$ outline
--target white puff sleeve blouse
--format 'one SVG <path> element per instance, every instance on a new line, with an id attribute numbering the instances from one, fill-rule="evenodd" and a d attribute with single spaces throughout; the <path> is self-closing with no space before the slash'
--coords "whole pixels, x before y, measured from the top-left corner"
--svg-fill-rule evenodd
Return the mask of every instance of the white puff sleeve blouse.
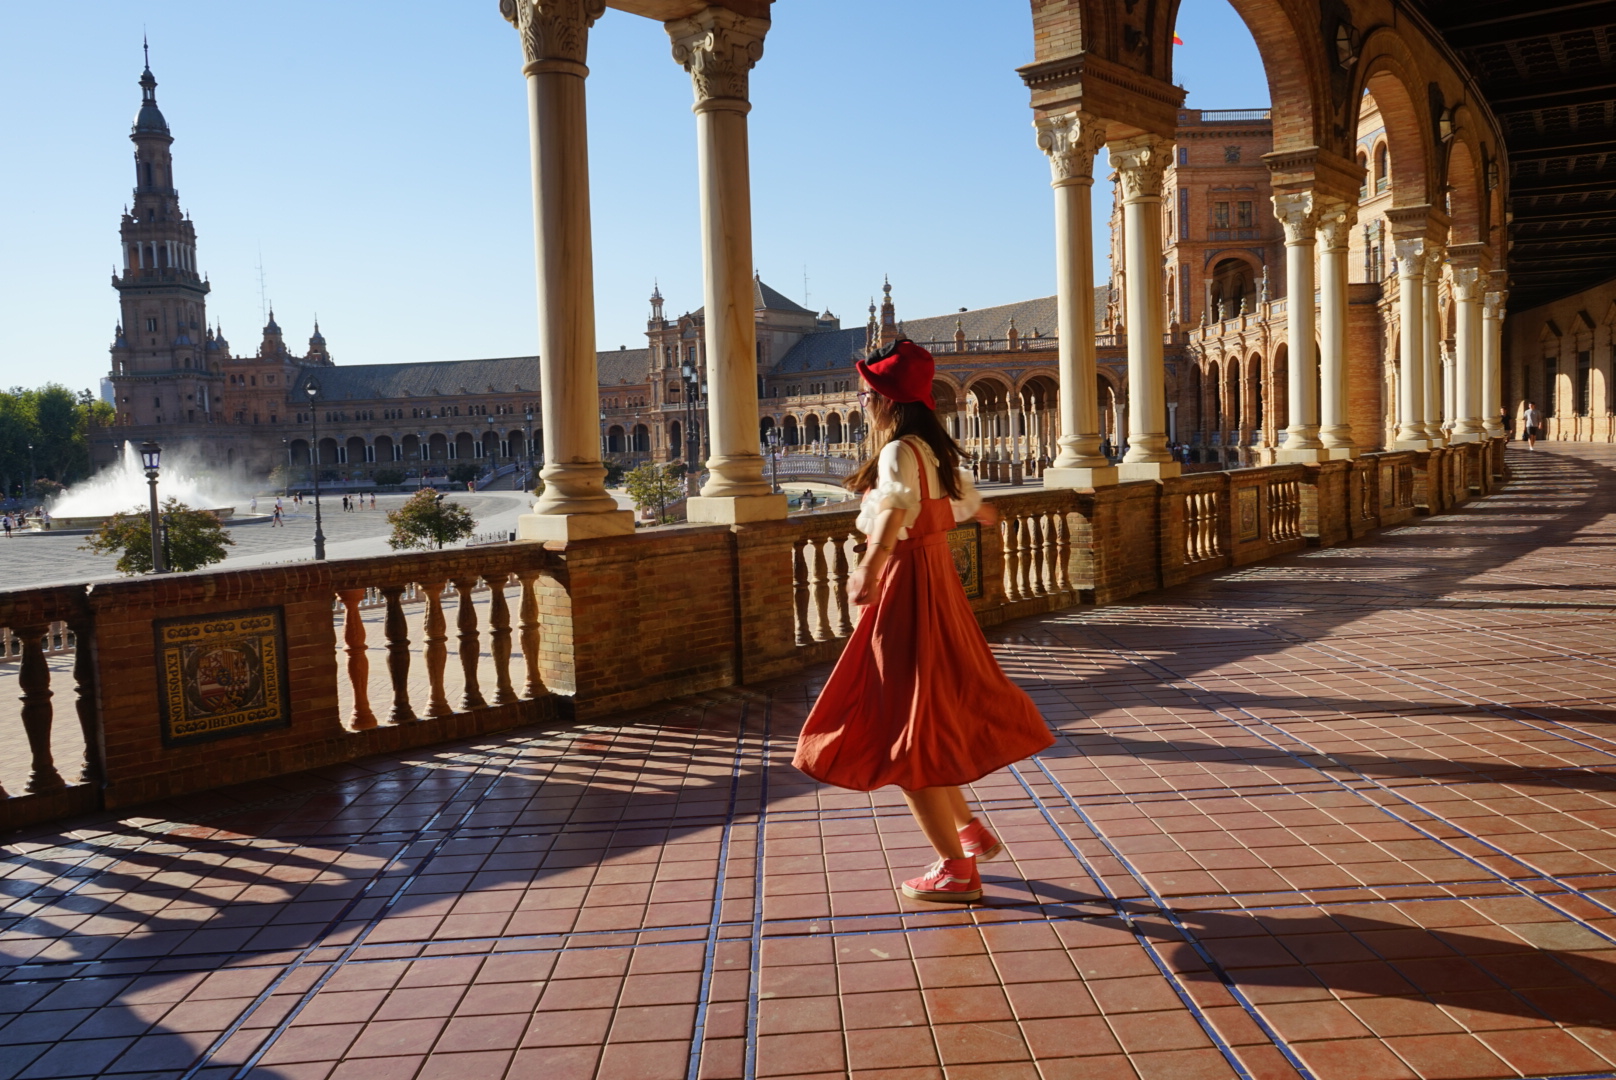
<path id="1" fill-rule="evenodd" d="M 927 468 L 928 489 L 936 498 L 943 493 L 938 478 L 938 461 L 930 446 L 920 439 L 891 440 L 882 450 L 878 459 L 877 484 L 864 493 L 855 527 L 866 536 L 871 534 L 881 513 L 889 509 L 903 510 L 902 526 L 897 539 L 906 539 L 921 507 L 920 468 Z M 980 508 L 982 499 L 969 472 L 961 467 L 959 473 L 962 498 L 950 501 L 955 522 L 962 522 L 975 516 Z"/>

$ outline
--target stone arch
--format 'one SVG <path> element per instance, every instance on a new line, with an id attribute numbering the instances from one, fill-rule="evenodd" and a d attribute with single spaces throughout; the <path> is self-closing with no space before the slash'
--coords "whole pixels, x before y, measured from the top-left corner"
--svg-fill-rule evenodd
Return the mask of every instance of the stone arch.
<path id="1" fill-rule="evenodd" d="M 347 439 L 344 446 L 346 453 L 347 465 L 360 465 L 365 463 L 366 453 L 366 445 L 364 439 L 354 436 Z"/>
<path id="2" fill-rule="evenodd" d="M 825 424 L 825 441 L 830 444 L 840 444 L 845 442 L 843 422 L 839 413 L 832 411 L 827 414 Z"/>
<path id="3" fill-rule="evenodd" d="M 1288 349 L 1286 344 L 1282 343 L 1275 348 L 1269 367 L 1270 374 L 1267 380 L 1269 405 L 1267 410 L 1270 418 L 1276 444 L 1279 434 L 1289 426 L 1288 377 Z"/>
<path id="4" fill-rule="evenodd" d="M 788 414 L 784 419 L 782 426 L 783 438 L 783 444 L 787 446 L 794 446 L 799 445 L 800 439 L 799 425 L 795 416 Z"/>
<path id="5" fill-rule="evenodd" d="M 381 435 L 374 439 L 375 457 L 376 463 L 389 463 L 395 460 L 395 443 L 391 436 Z"/>
<path id="6" fill-rule="evenodd" d="M 307 440 L 299 438 L 291 441 L 289 445 L 289 457 L 291 465 L 305 465 L 311 463 L 310 445 Z"/>
<path id="7" fill-rule="evenodd" d="M 442 461 L 447 460 L 448 452 L 448 437 L 441 433 L 434 433 L 429 437 L 427 446 L 428 458 L 432 461 Z"/>
<path id="8" fill-rule="evenodd" d="M 812 445 L 820 441 L 821 435 L 821 425 L 818 415 L 810 412 L 803 420 L 803 439 L 806 444 Z"/>
<path id="9" fill-rule="evenodd" d="M 614 424 L 608 427 L 606 434 L 606 453 L 625 453 L 626 435 L 622 426 Z"/>
<path id="10" fill-rule="evenodd" d="M 1263 420 L 1265 404 L 1265 381 L 1263 377 L 1263 358 L 1260 352 L 1254 350 L 1244 362 L 1246 382 L 1244 407 L 1248 409 L 1249 420 L 1245 422 L 1244 427 L 1249 433 L 1249 442 L 1262 442 L 1266 434 Z"/>
<path id="11" fill-rule="evenodd" d="M 1359 79 L 1351 125 L 1355 129 L 1365 90 L 1378 105 L 1385 128 L 1391 171 L 1392 205 L 1397 207 L 1439 204 L 1432 179 L 1437 174 L 1428 107 L 1423 104 L 1423 83 L 1417 74 L 1422 66 L 1413 58 L 1400 30 L 1382 26 L 1369 34 L 1363 44 L 1358 65 Z"/>
<path id="12" fill-rule="evenodd" d="M 1238 314 L 1242 300 L 1246 301 L 1246 311 L 1254 312 L 1258 294 L 1257 284 L 1262 274 L 1262 265 L 1256 256 L 1244 250 L 1225 250 L 1212 253 L 1206 261 L 1212 269 L 1207 278 L 1211 292 L 1212 313 L 1216 313 L 1219 302 L 1223 303 L 1222 318 L 1232 318 Z"/>
<path id="13" fill-rule="evenodd" d="M 632 443 L 631 448 L 634 453 L 648 453 L 651 449 L 649 428 L 644 423 L 636 423 L 633 428 L 631 436 Z"/>
<path id="14" fill-rule="evenodd" d="M 668 456 L 670 460 L 682 459 L 684 453 L 683 426 L 680 420 L 673 420 L 669 423 L 668 430 L 669 447 Z M 760 442 L 766 446 L 767 432 L 772 425 L 772 419 L 768 417 L 763 417 L 760 423 Z"/>
<path id="15" fill-rule="evenodd" d="M 471 433 L 463 431 L 455 436 L 454 443 L 454 449 L 456 460 L 467 461 L 475 458 L 476 439 Z"/>

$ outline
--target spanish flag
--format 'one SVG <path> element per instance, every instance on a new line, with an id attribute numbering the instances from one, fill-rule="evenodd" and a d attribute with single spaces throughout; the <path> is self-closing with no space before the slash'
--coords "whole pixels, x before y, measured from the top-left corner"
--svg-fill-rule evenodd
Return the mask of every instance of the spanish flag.
<path id="1" fill-rule="evenodd" d="M 1175 45 L 1183 45 L 1184 43 L 1179 35 L 1175 32 L 1172 39 L 1172 43 Z"/>

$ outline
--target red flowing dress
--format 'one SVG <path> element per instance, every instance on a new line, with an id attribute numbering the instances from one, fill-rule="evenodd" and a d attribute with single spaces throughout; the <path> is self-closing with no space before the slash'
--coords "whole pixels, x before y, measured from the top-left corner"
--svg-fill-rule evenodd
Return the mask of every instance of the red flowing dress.
<path id="1" fill-rule="evenodd" d="M 866 791 L 893 784 L 907 790 L 968 784 L 1049 747 L 1055 740 L 1033 701 L 1009 680 L 993 657 L 964 593 L 945 536 L 955 525 L 950 500 L 930 497 L 926 463 L 919 461 L 921 508 L 907 538 L 897 542 L 878 586 L 874 603 L 865 608 L 838 662 L 805 722 L 794 757 L 795 766 L 817 780 L 847 789 Z"/>

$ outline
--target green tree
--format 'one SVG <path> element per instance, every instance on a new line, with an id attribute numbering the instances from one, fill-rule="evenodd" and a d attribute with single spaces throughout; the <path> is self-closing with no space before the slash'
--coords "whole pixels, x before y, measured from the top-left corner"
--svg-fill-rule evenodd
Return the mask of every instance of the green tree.
<path id="1" fill-rule="evenodd" d="M 640 510 L 655 510 L 657 523 L 668 522 L 667 505 L 678 500 L 682 495 L 679 479 L 671 467 L 649 463 L 637 467 L 626 474 L 624 481 L 626 493 Z"/>
<path id="2" fill-rule="evenodd" d="M 386 519 L 393 530 L 388 542 L 394 550 L 442 548 L 445 543 L 454 543 L 472 534 L 476 523 L 470 510 L 430 489 L 421 489 L 400 508 L 387 513 Z"/>
<path id="3" fill-rule="evenodd" d="M 66 485 L 90 475 L 89 441 L 96 427 L 111 427 L 115 419 L 114 407 L 95 399 L 88 389 L 74 393 L 59 384 L 48 384 L 35 390 L 16 386 L 0 394 L 0 491 L 10 495 L 44 477 Z"/>
<path id="4" fill-rule="evenodd" d="M 449 467 L 448 472 L 448 477 L 453 483 L 464 484 L 477 478 L 479 474 L 478 466 L 468 463 L 460 463 Z"/>
<path id="5" fill-rule="evenodd" d="M 395 486 L 403 483 L 405 478 L 402 470 L 391 468 L 385 468 L 376 471 L 373 478 L 378 485 L 387 486 Z"/>
<path id="6" fill-rule="evenodd" d="M 236 543 L 211 511 L 194 509 L 170 496 L 160 510 L 165 536 L 165 561 L 170 571 L 191 571 L 222 561 L 227 555 L 225 548 Z M 148 510 L 137 507 L 114 515 L 80 548 L 102 554 L 119 554 L 116 569 L 128 576 L 152 572 L 150 519 Z"/>
<path id="7" fill-rule="evenodd" d="M 622 465 L 606 461 L 604 465 L 605 471 L 604 486 L 608 488 L 618 487 L 624 483 L 625 471 Z"/>

